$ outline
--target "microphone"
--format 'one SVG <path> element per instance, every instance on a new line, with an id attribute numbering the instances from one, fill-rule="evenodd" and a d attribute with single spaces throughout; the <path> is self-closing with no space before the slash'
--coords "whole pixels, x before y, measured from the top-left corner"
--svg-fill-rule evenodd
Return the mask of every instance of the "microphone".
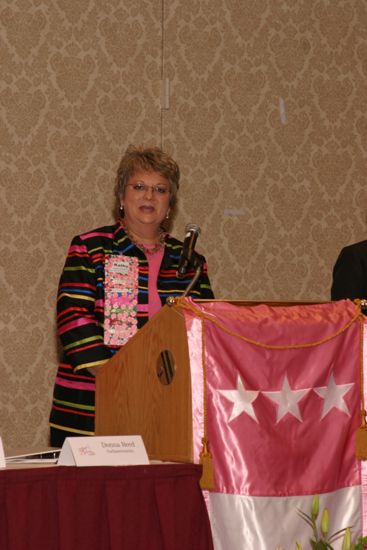
<path id="1" fill-rule="evenodd" d="M 186 235 L 184 241 L 178 267 L 176 273 L 177 277 L 180 278 L 184 277 L 188 268 L 192 263 L 196 255 L 194 250 L 197 239 L 201 231 L 198 225 L 190 223 L 186 225 L 185 230 Z"/>

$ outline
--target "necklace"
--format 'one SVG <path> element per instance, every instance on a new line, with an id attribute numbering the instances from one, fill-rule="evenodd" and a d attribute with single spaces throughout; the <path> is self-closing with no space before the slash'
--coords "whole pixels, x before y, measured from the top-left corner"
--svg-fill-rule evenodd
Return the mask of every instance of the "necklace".
<path id="1" fill-rule="evenodd" d="M 138 248 L 146 254 L 150 254 L 150 255 L 154 254 L 160 250 L 161 250 L 165 243 L 165 239 L 166 233 L 161 229 L 159 230 L 159 234 L 158 241 L 155 245 L 151 246 L 152 245 L 145 245 L 139 242 L 134 238 L 126 225 L 121 221 L 121 225 L 131 242 Z"/>

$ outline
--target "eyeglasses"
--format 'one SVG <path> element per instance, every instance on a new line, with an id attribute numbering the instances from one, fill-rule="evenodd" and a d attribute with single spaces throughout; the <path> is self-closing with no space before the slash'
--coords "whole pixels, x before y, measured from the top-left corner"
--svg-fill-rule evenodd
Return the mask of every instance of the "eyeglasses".
<path id="1" fill-rule="evenodd" d="M 170 192 L 168 187 L 162 185 L 158 185 L 150 186 L 142 182 L 137 182 L 135 183 L 130 183 L 125 185 L 131 187 L 136 194 L 142 194 L 146 193 L 150 188 L 152 191 L 152 193 L 156 193 L 158 195 L 165 195 Z"/>

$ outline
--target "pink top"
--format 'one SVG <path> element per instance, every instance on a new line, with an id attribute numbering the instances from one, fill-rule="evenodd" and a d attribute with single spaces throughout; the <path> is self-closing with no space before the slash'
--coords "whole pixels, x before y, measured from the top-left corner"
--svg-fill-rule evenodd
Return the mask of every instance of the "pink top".
<path id="1" fill-rule="evenodd" d="M 148 285 L 148 292 L 149 300 L 148 309 L 149 319 L 162 308 L 161 302 L 157 288 L 157 280 L 159 271 L 163 257 L 164 253 L 164 247 L 163 247 L 156 252 L 152 254 L 146 254 L 148 261 L 149 266 Z M 146 244 L 145 247 L 149 248 Z"/>

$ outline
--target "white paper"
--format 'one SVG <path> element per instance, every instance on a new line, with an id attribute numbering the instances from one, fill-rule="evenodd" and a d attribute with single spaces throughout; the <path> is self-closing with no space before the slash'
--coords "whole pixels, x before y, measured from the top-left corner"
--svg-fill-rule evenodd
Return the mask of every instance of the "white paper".
<path id="1" fill-rule="evenodd" d="M 141 436 L 95 436 L 91 437 L 69 437 L 65 439 L 57 465 L 68 466 L 89 466 L 128 465 L 142 465 L 149 464 L 148 456 Z"/>
<path id="2" fill-rule="evenodd" d="M 5 456 L 6 464 L 21 463 L 57 463 L 58 458 L 60 453 L 60 449 L 56 448 L 50 448 L 40 451 L 34 451 L 24 452 L 26 451 L 17 452 L 11 455 Z"/>

